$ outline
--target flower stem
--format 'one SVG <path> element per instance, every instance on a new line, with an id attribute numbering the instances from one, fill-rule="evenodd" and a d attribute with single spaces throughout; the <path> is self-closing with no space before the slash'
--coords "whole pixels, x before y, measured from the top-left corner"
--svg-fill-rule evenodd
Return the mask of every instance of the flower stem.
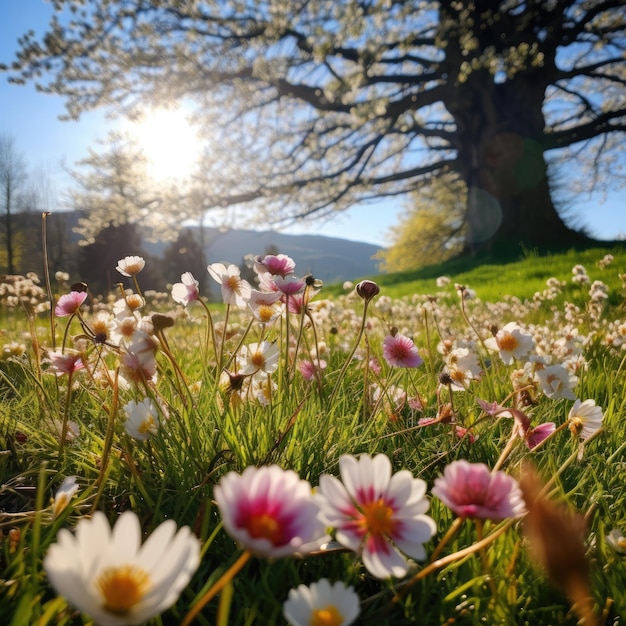
<path id="1" fill-rule="evenodd" d="M 489 571 L 489 564 L 487 556 L 486 547 L 482 547 L 479 551 L 481 561 L 484 574 L 486 575 L 492 596 L 496 597 L 497 590 L 493 579 Z M 477 538 L 479 544 L 484 538 L 483 529 L 484 527 L 483 520 L 478 518 L 474 520 L 475 522 Z"/>
<path id="2" fill-rule="evenodd" d="M 516 426 L 514 426 L 512 433 L 506 445 L 496 463 L 492 469 L 492 474 L 498 471 L 504 463 L 512 451 L 516 444 L 519 437 Z"/>
<path id="3" fill-rule="evenodd" d="M 63 456 L 64 446 L 68 431 L 69 413 L 71 403 L 72 389 L 72 371 L 68 372 L 67 390 L 63 415 L 62 427 L 61 429 L 59 447 L 59 460 L 61 460 Z"/>
<path id="4" fill-rule="evenodd" d="M 252 555 L 247 549 L 240 556 L 237 560 L 205 594 L 196 603 L 187 614 L 181 624 L 181 626 L 189 626 L 205 605 L 230 582 L 249 560 Z"/>
<path id="5" fill-rule="evenodd" d="M 332 406 L 333 401 L 339 389 L 340 384 L 348 368 L 357 349 L 364 332 L 369 301 L 365 300 L 363 314 L 361 324 L 355 341 L 351 351 L 344 363 L 335 383 L 330 399 L 329 406 Z"/>
<path id="6" fill-rule="evenodd" d="M 501 527 L 493 532 L 483 539 L 470 546 L 432 562 L 421 570 L 405 583 L 392 599 L 390 605 L 396 604 L 402 600 L 408 593 L 410 589 L 415 583 L 441 568 L 446 566 L 471 554 L 483 550 L 511 527 L 517 521 L 514 517 L 506 521 Z"/>

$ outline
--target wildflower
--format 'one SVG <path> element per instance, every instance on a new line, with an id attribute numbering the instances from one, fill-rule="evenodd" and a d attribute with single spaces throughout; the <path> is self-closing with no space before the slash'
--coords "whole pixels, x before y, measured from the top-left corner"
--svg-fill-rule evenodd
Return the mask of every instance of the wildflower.
<path id="1" fill-rule="evenodd" d="M 453 390 L 466 390 L 472 381 L 479 380 L 482 375 L 482 369 L 478 362 L 478 358 L 475 353 L 467 348 L 460 347 L 452 350 L 447 357 L 447 373 L 451 381 L 450 384 Z"/>
<path id="2" fill-rule="evenodd" d="M 18 358 L 23 356 L 27 349 L 25 344 L 14 341 L 12 341 L 2 345 L 0 349 L 0 361 L 5 361 L 16 357 Z"/>
<path id="3" fill-rule="evenodd" d="M 237 373 L 232 373 L 226 370 L 222 370 L 218 384 L 217 404 L 221 412 L 224 408 L 224 400 L 233 408 L 240 407 L 246 399 L 249 388 L 250 378 Z"/>
<path id="4" fill-rule="evenodd" d="M 254 270 L 259 274 L 267 272 L 274 276 L 279 276 L 284 277 L 293 273 L 295 267 L 295 263 L 292 258 L 284 254 L 280 254 L 276 255 L 266 255 L 263 257 L 257 256 L 254 262 Z"/>
<path id="5" fill-rule="evenodd" d="M 471 444 L 475 443 L 475 442 L 478 437 L 478 435 L 473 434 L 470 429 L 462 427 L 458 425 L 455 425 L 454 433 L 457 437 L 461 439 L 466 437 Z"/>
<path id="6" fill-rule="evenodd" d="M 80 308 L 88 296 L 87 292 L 71 291 L 67 294 L 63 294 L 59 299 L 54 310 L 55 316 L 60 317 L 69 316 L 75 314 Z"/>
<path id="7" fill-rule="evenodd" d="M 80 353 L 75 351 L 69 351 L 69 350 L 64 353 L 55 351 L 49 351 L 47 355 L 50 364 L 49 371 L 54 373 L 58 376 L 61 376 L 65 374 L 72 374 L 77 371 L 84 368 Z"/>
<path id="8" fill-rule="evenodd" d="M 124 298 L 116 301 L 113 305 L 113 313 L 115 317 L 123 317 L 131 315 L 136 311 L 140 310 L 145 304 L 144 298 L 138 294 L 131 292 L 127 292 Z"/>
<path id="9" fill-rule="evenodd" d="M 567 369 L 561 365 L 557 364 L 555 365 L 547 366 L 536 371 L 536 376 L 540 384 L 545 395 L 550 398 L 561 398 L 574 400 L 575 396 L 573 392 L 573 388 L 578 381 L 576 376 L 569 373 Z"/>
<path id="10" fill-rule="evenodd" d="M 164 521 L 141 546 L 141 525 L 134 511 L 127 511 L 119 517 L 112 530 L 103 512 L 98 511 L 90 518 L 79 521 L 74 536 L 66 528 L 58 531 L 57 542 L 50 547 L 44 559 L 43 565 L 51 584 L 70 604 L 88 615 L 100 626 L 120 626 L 141 624 L 164 611 L 173 605 L 199 565 L 200 544 L 187 527 L 181 527 L 175 535 L 176 525 L 173 520 Z"/>
<path id="11" fill-rule="evenodd" d="M 445 276 L 439 276 L 436 280 L 436 286 L 439 288 L 443 288 L 450 284 L 451 280 L 449 277 Z"/>
<path id="12" fill-rule="evenodd" d="M 110 319 L 109 313 L 105 311 L 101 311 L 90 320 L 89 326 L 94 343 L 103 344 L 109 340 L 110 332 L 113 325 L 113 320 Z"/>
<path id="13" fill-rule="evenodd" d="M 398 421 L 407 403 L 407 394 L 405 390 L 392 384 L 384 388 L 375 383 L 372 387 L 372 401 L 376 407 L 381 403 L 388 418 L 392 421 Z"/>
<path id="14" fill-rule="evenodd" d="M 589 292 L 589 297 L 592 302 L 602 302 L 609 298 L 608 290 L 608 286 L 601 281 L 595 280 L 591 285 Z"/>
<path id="15" fill-rule="evenodd" d="M 477 398 L 476 400 L 478 404 L 485 413 L 485 414 L 490 416 L 494 416 L 501 412 L 507 409 L 501 405 L 499 405 L 497 401 L 490 403 L 484 400 Z"/>
<path id="16" fill-rule="evenodd" d="M 577 263 L 572 269 L 572 281 L 577 284 L 582 285 L 590 282 L 589 276 L 587 274 L 585 267 Z"/>
<path id="17" fill-rule="evenodd" d="M 534 341 L 531 335 L 527 333 L 515 322 L 510 322 L 501 329 L 496 332 L 494 336 L 485 340 L 485 345 L 490 349 L 499 352 L 500 357 L 505 364 L 510 364 L 515 359 L 520 359 L 529 355 L 534 348 Z"/>
<path id="18" fill-rule="evenodd" d="M 221 263 L 214 263 L 207 266 L 207 270 L 213 279 L 221 285 L 221 293 L 223 301 L 226 304 L 242 307 L 246 306 L 251 294 L 251 286 L 247 281 L 241 278 L 239 269 L 236 265 L 231 264 L 227 267 Z"/>
<path id="19" fill-rule="evenodd" d="M 310 381 L 314 379 L 318 375 L 327 367 L 327 362 L 322 359 L 318 359 L 314 360 L 303 360 L 299 361 L 298 365 L 298 369 L 305 380 Z"/>
<path id="20" fill-rule="evenodd" d="M 199 283 L 193 276 L 191 272 L 186 272 L 181 275 L 181 282 L 173 284 L 171 294 L 174 301 L 186 307 L 191 303 L 199 299 Z"/>
<path id="21" fill-rule="evenodd" d="M 127 416 L 127 419 L 124 425 L 126 432 L 132 437 L 142 441 L 146 441 L 158 433 L 159 424 L 158 411 L 153 401 L 149 398 L 145 398 L 142 402 L 129 401 L 123 408 Z"/>
<path id="22" fill-rule="evenodd" d="M 380 454 L 374 457 L 364 454 L 358 459 L 351 455 L 343 455 L 339 462 L 342 482 L 333 476 L 322 475 L 316 496 L 321 507 L 321 516 L 327 525 L 336 528 L 336 539 L 340 544 L 361 555 L 365 567 L 374 576 L 380 579 L 404 576 L 409 568 L 404 554 L 421 561 L 427 557 L 423 544 L 433 536 L 436 530 L 436 523 L 425 513 L 430 505 L 425 496 L 426 484 L 423 480 L 415 478 L 406 469 L 392 475 L 391 463 L 386 455 Z"/>
<path id="23" fill-rule="evenodd" d="M 74 420 L 67 420 L 66 426 L 65 441 L 69 442 L 73 441 L 80 436 L 80 426 Z M 64 422 L 59 419 L 53 419 L 51 423 L 51 431 L 59 440 L 62 435 L 64 427 Z"/>
<path id="24" fill-rule="evenodd" d="M 64 479 L 55 495 L 52 505 L 52 515 L 54 519 L 66 508 L 72 498 L 79 489 L 79 485 L 77 484 L 75 476 L 69 476 Z"/>
<path id="25" fill-rule="evenodd" d="M 272 322 L 278 318 L 282 313 L 283 309 L 283 305 L 280 301 L 282 295 L 279 291 L 269 292 L 263 292 L 252 288 L 248 305 L 254 317 L 262 324 L 267 324 Z"/>
<path id="26" fill-rule="evenodd" d="M 358 596 L 352 587 L 347 587 L 343 582 L 338 581 L 331 585 L 327 579 L 320 579 L 317 583 L 313 583 L 309 586 L 300 585 L 295 589 L 290 590 L 288 598 L 283 607 L 283 614 L 288 623 L 292 626 L 347 626 L 355 621 L 360 612 Z"/>
<path id="27" fill-rule="evenodd" d="M 145 266 L 145 260 L 139 256 L 127 256 L 117 262 L 116 270 L 125 277 L 130 277 L 135 275 L 142 271 Z"/>
<path id="28" fill-rule="evenodd" d="M 318 518 L 319 506 L 313 497 L 311 486 L 308 481 L 301 480 L 295 472 L 275 465 L 259 467 L 249 466 L 240 475 L 232 471 L 226 474 L 215 488 L 214 493 L 222 518 L 224 526 L 228 534 L 250 551 L 261 556 L 276 558 L 297 554 L 305 554 L 318 548 L 328 538 L 325 534 L 325 523 Z"/>
<path id="29" fill-rule="evenodd" d="M 556 429 L 555 423 L 551 422 L 546 422 L 539 425 L 532 429 L 529 429 L 524 437 L 526 446 L 530 449 L 532 449 L 538 445 L 551 435 Z"/>
<path id="30" fill-rule="evenodd" d="M 411 339 L 399 334 L 385 336 L 383 343 L 383 357 L 390 366 L 408 368 L 418 367 L 423 363 L 423 359 L 419 355 L 418 350 Z"/>
<path id="31" fill-rule="evenodd" d="M 279 275 L 273 277 L 273 281 L 278 291 L 287 296 L 292 296 L 303 291 L 306 285 L 306 281 L 297 277 L 292 274 L 283 277 Z"/>
<path id="32" fill-rule="evenodd" d="M 470 463 L 464 460 L 460 460 L 451 462 L 444 470 L 444 475 L 435 479 L 432 493 L 436 496 L 458 516 L 471 518 L 488 519 L 496 521 L 511 517 L 518 517 L 524 514 L 525 510 L 521 492 L 517 481 L 502 471 L 491 473 L 487 465 L 480 463 Z"/>
<path id="33" fill-rule="evenodd" d="M 358 295 L 364 300 L 368 302 L 380 293 L 380 288 L 376 282 L 369 280 L 364 280 L 357 283 L 355 289 Z"/>
<path id="34" fill-rule="evenodd" d="M 606 542 L 617 552 L 621 554 L 626 554 L 626 538 L 620 529 L 617 528 L 610 531 L 606 536 Z"/>
<path id="35" fill-rule="evenodd" d="M 604 257 L 597 262 L 598 266 L 602 269 L 604 269 L 608 266 L 613 263 L 615 257 L 611 254 L 606 254 Z"/>
<path id="36" fill-rule="evenodd" d="M 123 375 L 129 382 L 141 383 L 147 381 L 155 382 L 157 375 L 157 363 L 155 355 L 155 350 L 143 349 L 148 344 L 148 340 L 144 337 L 137 338 L 136 336 L 128 348 L 128 352 L 124 353 L 121 358 L 122 370 Z"/>
<path id="37" fill-rule="evenodd" d="M 570 431 L 584 441 L 596 433 L 602 427 L 603 413 L 601 407 L 597 406 L 594 399 L 588 399 L 583 402 L 577 399 L 568 414 L 568 422 Z"/>
<path id="38" fill-rule="evenodd" d="M 263 406 L 267 406 L 271 404 L 272 397 L 276 394 L 278 388 L 276 383 L 267 375 L 257 374 L 251 378 L 250 392 L 255 399 Z"/>
<path id="39" fill-rule="evenodd" d="M 129 345 L 133 340 L 136 332 L 139 328 L 139 321 L 135 316 L 131 315 L 126 317 L 117 317 L 112 320 L 109 329 L 109 334 L 111 342 L 118 346 L 123 343 Z"/>
<path id="40" fill-rule="evenodd" d="M 273 373 L 278 367 L 278 360 L 279 352 L 278 347 L 275 342 L 263 341 L 260 343 L 251 343 L 242 347 L 238 360 L 240 364 L 240 374 L 248 376 L 261 372 L 269 374 Z"/>

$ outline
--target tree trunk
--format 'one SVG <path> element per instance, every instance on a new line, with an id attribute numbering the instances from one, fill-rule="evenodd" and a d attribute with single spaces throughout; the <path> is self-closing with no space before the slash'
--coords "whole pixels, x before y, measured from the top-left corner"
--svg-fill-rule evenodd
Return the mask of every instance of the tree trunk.
<path id="1" fill-rule="evenodd" d="M 553 204 L 542 142 L 544 123 L 543 111 L 544 89 L 542 85 L 520 79 L 496 83 L 486 70 L 478 70 L 470 75 L 468 81 L 473 88 L 467 90 L 475 97 L 455 101 L 451 109 L 459 130 L 459 158 L 463 169 L 462 174 L 468 186 L 467 249 L 524 245 L 542 248 L 565 248 L 583 240 L 582 236 L 566 226 Z"/>
<path id="2" fill-rule="evenodd" d="M 544 153 L 543 139 L 545 124 L 543 109 L 546 88 L 554 71 L 554 53 L 547 51 L 541 62 L 520 67 L 512 79 L 481 62 L 476 66 L 467 62 L 467 52 L 462 43 L 466 33 L 456 18 L 455 10 L 447 3 L 442 10 L 441 20 L 445 27 L 441 36 L 446 38 L 446 60 L 443 65 L 450 82 L 445 104 L 456 123 L 456 145 L 461 174 L 468 186 L 467 248 L 526 245 L 532 247 L 568 247 L 584 238 L 567 227 L 553 205 Z M 481 49 L 494 48 L 488 30 L 472 32 Z"/>
<path id="3" fill-rule="evenodd" d="M 5 229 L 6 244 L 7 260 L 7 273 L 11 275 L 15 273 L 14 261 L 13 238 L 12 209 L 13 196 L 12 191 L 12 180 L 7 176 L 5 191 L 6 216 Z"/>

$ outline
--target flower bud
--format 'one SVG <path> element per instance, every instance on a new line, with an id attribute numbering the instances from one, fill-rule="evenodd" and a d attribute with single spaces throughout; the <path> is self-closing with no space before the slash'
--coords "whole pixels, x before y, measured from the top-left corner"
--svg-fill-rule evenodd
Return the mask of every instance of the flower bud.
<path id="1" fill-rule="evenodd" d="M 374 281 L 368 280 L 363 280 L 356 285 L 356 291 L 359 296 L 367 302 L 368 302 L 377 295 L 379 294 L 380 290 L 379 286 Z"/>

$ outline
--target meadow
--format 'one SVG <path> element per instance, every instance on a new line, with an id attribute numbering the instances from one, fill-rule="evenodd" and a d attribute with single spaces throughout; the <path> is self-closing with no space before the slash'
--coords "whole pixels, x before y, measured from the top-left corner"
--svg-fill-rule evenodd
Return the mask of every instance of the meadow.
<path id="1" fill-rule="evenodd" d="M 94 298 L 86 286 L 59 272 L 49 283 L 35 276 L 5 277 L 0 285 L 1 326 L 0 385 L 0 616 L 6 625 L 151 624 L 340 626 L 344 625 L 623 624 L 626 613 L 626 307 L 626 251 L 618 246 L 546 256 L 531 255 L 510 264 L 448 264 L 411 274 L 385 275 L 342 286 L 322 286 L 282 255 L 256 257 L 257 284 L 246 284 L 235 265 L 209 264 L 214 296 L 210 302 L 189 273 L 159 293 L 141 291 L 141 257 L 120 258 L 118 292 Z"/>

